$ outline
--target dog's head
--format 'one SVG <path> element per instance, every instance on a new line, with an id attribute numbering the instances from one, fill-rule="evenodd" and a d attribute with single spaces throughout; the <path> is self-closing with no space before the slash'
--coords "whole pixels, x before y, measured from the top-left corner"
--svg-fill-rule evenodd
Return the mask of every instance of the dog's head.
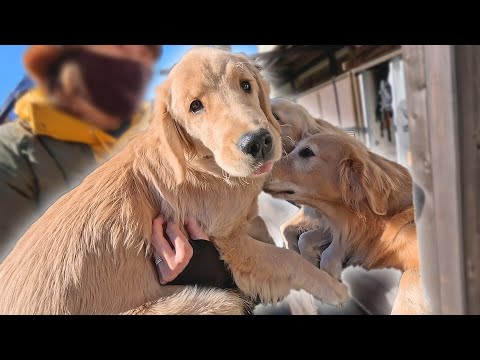
<path id="1" fill-rule="evenodd" d="M 298 142 L 309 135 L 320 133 L 343 133 L 343 130 L 338 128 L 324 120 L 314 118 L 303 106 L 285 98 L 273 98 L 271 102 L 272 111 L 274 116 L 280 124 L 282 133 L 282 143 L 284 152 L 288 154 L 291 152 Z"/>
<path id="2" fill-rule="evenodd" d="M 281 153 L 280 126 L 273 116 L 269 101 L 269 84 L 261 75 L 254 63 L 246 56 L 212 48 L 197 48 L 188 52 L 179 63 L 174 66 L 165 82 L 158 88 L 152 125 L 161 138 L 165 155 L 178 184 L 184 180 L 186 166 L 187 147 L 193 155 L 214 161 L 224 173 L 234 177 L 244 177 L 259 176 L 270 172 L 274 161 L 280 159 Z"/>
<path id="3" fill-rule="evenodd" d="M 276 163 L 264 186 L 264 191 L 277 198 L 293 201 L 300 204 L 311 205 L 319 201 L 342 204 L 356 213 L 364 203 L 374 214 L 383 215 L 387 214 L 390 192 L 395 189 L 396 185 L 389 175 L 371 160 L 369 151 L 363 144 L 348 136 L 332 134 L 316 134 L 301 141 L 293 151 Z"/>

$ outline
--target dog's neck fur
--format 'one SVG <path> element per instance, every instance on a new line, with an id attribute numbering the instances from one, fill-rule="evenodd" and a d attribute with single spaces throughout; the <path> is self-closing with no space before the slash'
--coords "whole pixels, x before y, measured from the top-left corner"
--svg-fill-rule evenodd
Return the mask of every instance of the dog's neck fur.
<path id="1" fill-rule="evenodd" d="M 134 176 L 146 184 L 150 184 L 147 200 L 155 210 L 155 215 L 162 212 L 167 218 L 174 219 L 182 224 L 187 217 L 195 218 L 202 225 L 209 236 L 215 238 L 227 236 L 236 227 L 251 220 L 256 214 L 250 212 L 250 206 L 256 199 L 261 190 L 265 177 L 249 178 L 228 177 L 221 169 L 212 157 L 203 157 L 184 155 L 188 162 L 184 181 L 178 186 L 171 174 L 165 174 L 164 178 L 159 178 L 158 169 L 164 165 L 165 160 L 159 152 L 154 149 L 162 148 L 155 138 L 151 138 L 146 141 L 142 140 L 145 145 L 136 147 L 141 153 L 132 160 Z M 222 217 L 213 217 L 204 200 L 206 194 L 209 198 L 208 206 L 214 206 L 218 209 L 225 207 L 225 211 L 221 211 Z M 240 204 L 246 201 L 239 201 L 249 194 L 251 194 L 251 201 L 247 201 L 248 208 L 231 208 L 230 203 Z M 136 161 L 142 161 L 142 166 L 136 166 Z M 147 160 L 149 167 L 144 166 Z M 155 143 L 148 144 L 149 140 Z M 226 197 L 229 201 L 225 202 Z"/>
<path id="2" fill-rule="evenodd" d="M 406 237 L 399 234 L 407 227 L 414 227 L 414 219 L 412 187 L 412 181 L 406 169 L 373 153 L 369 153 L 372 161 L 382 168 L 394 166 L 401 174 L 397 189 L 392 189 L 388 201 L 388 210 L 386 215 L 382 216 L 375 214 L 368 205 L 367 200 L 363 200 L 358 209 L 352 209 L 341 201 L 334 202 L 317 199 L 312 199 L 307 205 L 319 210 L 324 216 L 323 222 L 326 227 L 330 229 L 333 237 L 339 240 L 349 260 L 348 265 L 359 265 L 369 269 L 391 267 L 404 271 L 410 268 L 418 268 L 419 262 L 416 237 Z M 417 255 L 413 256 L 405 256 L 413 252 Z M 375 257 L 371 254 L 383 254 Z"/>

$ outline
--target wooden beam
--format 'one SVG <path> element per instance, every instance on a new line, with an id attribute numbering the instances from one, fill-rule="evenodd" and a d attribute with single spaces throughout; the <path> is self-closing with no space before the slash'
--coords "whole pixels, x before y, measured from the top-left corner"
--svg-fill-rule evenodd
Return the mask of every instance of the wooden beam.
<path id="1" fill-rule="evenodd" d="M 258 53 L 250 56 L 253 57 L 267 58 L 270 57 L 284 57 L 289 56 L 300 53 L 308 53 L 315 52 L 320 53 L 325 52 L 326 49 L 333 47 L 342 47 L 347 45 L 294 45 L 289 48 L 281 48 L 273 50 L 268 52 Z"/>
<path id="2" fill-rule="evenodd" d="M 394 58 L 395 57 L 402 55 L 402 50 L 400 49 L 396 49 L 396 50 L 383 54 L 383 55 L 369 61 L 363 63 L 357 67 L 351 69 L 351 71 L 355 74 L 356 74 L 363 71 L 373 67 L 382 63 L 390 60 Z"/>
<path id="3" fill-rule="evenodd" d="M 355 68 L 365 67 L 367 63 L 379 62 L 376 60 L 383 58 L 387 54 L 397 51 L 400 51 L 401 47 L 400 45 L 363 45 L 363 46 L 351 48 L 350 51 L 349 60 L 343 63 L 345 70 L 352 70 Z"/>
<path id="4" fill-rule="evenodd" d="M 335 52 L 329 51 L 327 54 L 327 55 L 329 62 L 330 74 L 333 76 L 337 76 L 339 73 L 339 69 L 337 61 L 335 56 Z"/>
<path id="5" fill-rule="evenodd" d="M 305 64 L 288 77 L 286 77 L 284 81 L 278 85 L 281 86 L 292 80 L 291 78 L 295 79 L 302 74 L 318 64 L 328 58 L 330 60 L 331 56 L 335 59 L 335 52 L 344 46 L 336 47 L 331 45 L 326 52 Z M 338 72 L 338 67 L 336 66 L 336 62 L 335 60 L 333 65 L 334 69 Z M 331 61 L 330 63 L 331 69 L 332 69 Z"/>

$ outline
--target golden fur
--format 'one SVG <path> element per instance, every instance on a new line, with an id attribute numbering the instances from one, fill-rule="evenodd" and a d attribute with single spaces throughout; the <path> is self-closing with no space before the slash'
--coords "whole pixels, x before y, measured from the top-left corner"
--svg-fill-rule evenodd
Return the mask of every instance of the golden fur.
<path id="1" fill-rule="evenodd" d="M 293 252 L 255 240 L 247 235 L 247 225 L 256 216 L 258 196 L 266 175 L 253 176 L 254 171 L 262 164 L 240 151 L 236 145 L 240 137 L 247 132 L 265 128 L 272 134 L 273 148 L 270 161 L 278 160 L 281 154 L 280 129 L 272 114 L 268 100 L 269 86 L 247 57 L 212 48 L 201 48 L 190 51 L 172 70 L 167 79 L 158 89 L 153 120 L 148 130 L 135 137 L 116 155 L 89 175 L 80 185 L 57 201 L 22 237 L 0 267 L 0 314 L 81 314 L 150 313 L 194 312 L 205 313 L 239 313 L 239 302 L 231 301 L 231 293 L 218 291 L 214 297 L 196 290 L 160 285 L 151 257 L 150 237 L 152 233 L 152 220 L 160 213 L 181 223 L 188 217 L 197 219 L 227 263 L 239 288 L 247 295 L 258 296 L 264 301 L 275 301 L 288 294 L 290 289 L 303 289 L 331 304 L 343 304 L 349 295 L 346 287 Z M 199 114 L 190 113 L 189 106 L 194 99 L 200 99 L 206 109 Z M 252 93 L 246 94 L 240 86 L 240 81 L 250 81 Z M 200 297 L 204 299 L 203 306 L 195 306 Z M 188 302 L 185 306 L 178 306 L 180 300 Z"/>
<path id="2" fill-rule="evenodd" d="M 292 152 L 276 163 L 270 176 L 265 184 L 264 190 L 278 198 L 288 200 L 317 209 L 322 215 L 322 227 L 315 231 L 318 236 L 318 243 L 326 241 L 321 235 L 327 228 L 331 235 L 331 242 L 320 256 L 320 268 L 326 271 L 336 278 L 339 278 L 345 261 L 346 265 L 360 265 L 367 269 L 394 267 L 404 272 L 392 313 L 429 313 L 421 292 L 419 272 L 419 257 L 412 199 L 412 180 L 407 170 L 400 165 L 368 151 L 363 144 L 348 136 L 341 134 L 324 133 L 312 135 L 300 141 Z"/>
<path id="3" fill-rule="evenodd" d="M 196 287 L 186 287 L 184 290 L 170 297 L 144 304 L 138 308 L 122 313 L 124 315 L 174 315 L 178 314 L 189 315 L 243 315 L 245 312 L 244 308 L 250 306 L 250 302 L 243 300 L 240 294 L 233 291 L 229 291 L 213 288 L 208 288 L 200 289 Z"/>
<path id="4" fill-rule="evenodd" d="M 303 106 L 285 98 L 275 98 L 270 100 L 272 112 L 279 123 L 281 128 L 282 143 L 285 154 L 289 154 L 300 140 L 309 135 L 319 133 L 329 133 L 348 134 L 341 129 L 324 120 L 315 118 L 309 114 L 307 110 Z"/>

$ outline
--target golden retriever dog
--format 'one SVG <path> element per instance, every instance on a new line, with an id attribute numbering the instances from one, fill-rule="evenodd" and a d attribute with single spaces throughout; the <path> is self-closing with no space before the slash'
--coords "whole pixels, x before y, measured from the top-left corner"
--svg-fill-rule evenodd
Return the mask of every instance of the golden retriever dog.
<path id="1" fill-rule="evenodd" d="M 281 127 L 282 146 L 285 154 L 287 154 L 292 151 L 298 142 L 308 135 L 319 133 L 327 133 L 347 134 L 345 131 L 324 120 L 315 118 L 301 105 L 296 103 L 291 100 L 284 98 L 275 98 L 270 100 L 273 115 L 279 123 Z"/>
<path id="2" fill-rule="evenodd" d="M 223 290 L 199 289 L 195 287 L 161 286 L 152 259 L 152 220 L 161 212 L 167 220 L 175 220 L 181 224 L 188 218 L 196 218 L 227 264 L 239 289 L 248 296 L 259 296 L 264 303 L 282 299 L 292 289 L 303 289 L 325 302 L 339 306 L 348 299 L 348 288 L 295 253 L 254 239 L 247 234 L 248 223 L 257 216 L 257 197 L 272 166 L 281 156 L 280 128 L 271 111 L 269 100 L 269 85 L 252 62 L 245 56 L 211 48 L 197 48 L 188 52 L 172 70 L 163 84 L 158 88 L 153 119 L 148 129 L 134 137 L 121 151 L 94 171 L 76 188 L 62 197 L 26 232 L 0 267 L 0 314 L 113 314 L 125 312 L 132 314 L 236 314 L 244 312 L 241 296 Z"/>
<path id="3" fill-rule="evenodd" d="M 338 280 L 344 265 L 359 265 L 367 269 L 386 268 L 396 268 L 403 272 L 397 297 L 391 314 L 424 314 L 430 312 L 422 296 L 419 272 L 419 255 L 416 232 L 412 194 L 412 180 L 407 169 L 376 154 L 370 152 L 363 144 L 348 136 L 333 134 L 317 134 L 308 137 L 301 141 L 292 152 L 276 163 L 264 187 L 264 191 L 277 198 L 288 200 L 317 209 L 322 215 L 323 225 L 329 229 L 332 237 L 331 244 L 320 254 L 320 267 Z M 318 242 L 324 241 L 320 236 Z"/>
<path id="4" fill-rule="evenodd" d="M 281 231 L 284 239 L 284 246 L 299 253 L 314 265 L 318 266 L 321 251 L 329 245 L 331 241 L 331 234 L 322 224 L 322 215 L 317 209 L 303 205 L 299 211 L 291 218 L 281 225 Z M 296 144 L 304 138 L 313 134 L 322 133 L 331 133 L 340 135 L 351 136 L 343 130 L 324 120 L 315 118 L 301 105 L 285 98 L 275 98 L 271 100 L 272 113 L 279 123 L 281 127 L 281 135 L 283 148 L 285 155 L 289 153 L 295 148 Z M 320 227 L 323 230 L 317 231 Z M 318 240 L 322 237 L 322 241 Z"/>

